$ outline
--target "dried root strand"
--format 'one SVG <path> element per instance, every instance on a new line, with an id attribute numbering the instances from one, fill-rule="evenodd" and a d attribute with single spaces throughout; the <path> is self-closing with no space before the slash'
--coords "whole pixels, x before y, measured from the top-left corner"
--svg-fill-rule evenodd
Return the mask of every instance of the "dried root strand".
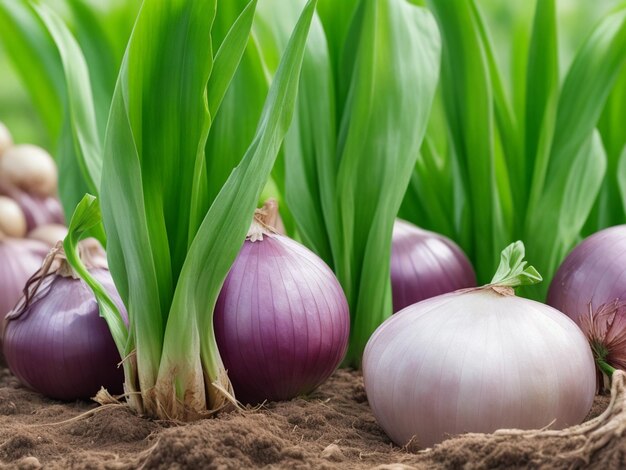
<path id="1" fill-rule="evenodd" d="M 620 439 L 626 431 L 626 373 L 620 370 L 613 372 L 610 403 L 605 411 L 595 418 L 584 423 L 561 430 L 528 430 L 504 429 L 496 431 L 494 435 L 505 436 L 518 436 L 528 438 L 559 438 L 570 439 L 580 437 L 584 438 L 583 445 L 569 452 L 563 454 L 558 457 L 567 460 L 581 460 L 585 463 L 589 463 L 590 458 L 598 451 L 608 444 L 613 439 Z"/>

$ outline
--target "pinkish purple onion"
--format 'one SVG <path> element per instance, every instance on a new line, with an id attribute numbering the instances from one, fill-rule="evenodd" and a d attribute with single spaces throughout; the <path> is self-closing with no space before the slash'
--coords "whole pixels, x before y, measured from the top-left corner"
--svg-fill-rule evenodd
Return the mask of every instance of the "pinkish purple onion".
<path id="1" fill-rule="evenodd" d="M 476 277 L 471 264 L 465 254 L 453 241 L 439 234 L 422 229 L 405 221 L 398 219 L 394 226 L 392 242 L 391 271 L 391 280 L 394 312 L 420 301 L 431 297 L 464 288 L 476 286 Z"/>
<path id="2" fill-rule="evenodd" d="M 21 207 L 26 219 L 27 225 L 27 229 L 29 232 L 38 227 L 43 225 L 56 224 L 64 224 L 65 220 L 62 207 L 59 201 L 56 197 L 41 197 L 22 192 L 15 196 L 16 201 Z"/>
<path id="3" fill-rule="evenodd" d="M 26 283 L 30 277 L 38 271 L 49 249 L 44 243 L 38 241 L 21 239 L 4 238 L 0 240 L 0 315 L 3 320 L 5 315 L 15 306 L 21 296 Z M 3 321 L 0 322 L 0 333 L 1 335 Z"/>
<path id="4" fill-rule="evenodd" d="M 45 275 L 40 286 L 32 290 L 28 301 L 23 297 L 20 303 L 7 317 L 3 348 L 6 361 L 11 371 L 24 385 L 49 397 L 62 400 L 86 399 L 94 396 L 103 386 L 112 394 L 123 393 L 124 373 L 118 365 L 120 357 L 105 320 L 99 316 L 99 307 L 91 290 L 83 281 L 59 272 Z M 105 269 L 90 269 L 91 273 L 113 297 L 126 320 L 127 314 L 114 286 L 110 273 Z M 30 286 L 37 286 L 35 281 Z"/>
<path id="5" fill-rule="evenodd" d="M 547 303 L 568 315 L 579 324 L 581 316 L 589 314 L 590 308 L 593 313 L 604 305 L 619 300 L 626 301 L 626 225 L 620 225 L 603 230 L 583 240 L 566 258 L 557 271 L 550 286 L 547 299 Z"/>
<path id="6" fill-rule="evenodd" d="M 285 400 L 310 392 L 326 380 L 338 366 L 346 351 L 349 332 L 349 313 L 346 298 L 334 274 L 322 260 L 302 245 L 284 236 L 265 233 L 260 240 L 245 242 L 228 275 L 217 302 L 214 318 L 215 332 L 219 349 L 237 398 L 244 403 L 257 403 L 267 400 Z"/>

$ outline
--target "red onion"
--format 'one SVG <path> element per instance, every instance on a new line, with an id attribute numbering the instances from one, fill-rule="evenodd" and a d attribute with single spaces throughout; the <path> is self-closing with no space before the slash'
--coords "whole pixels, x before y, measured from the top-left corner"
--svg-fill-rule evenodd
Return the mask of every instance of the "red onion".
<path id="1" fill-rule="evenodd" d="M 28 193 L 20 189 L 4 178 L 0 178 L 0 194 L 7 196 L 15 200 L 22 210 L 26 219 L 27 229 L 29 232 L 42 225 L 55 224 L 64 224 L 65 219 L 63 214 L 63 210 L 59 200 L 53 196 L 39 196 Z"/>
<path id="2" fill-rule="evenodd" d="M 580 324 L 580 316 L 588 314 L 590 304 L 592 311 L 596 311 L 604 304 L 613 302 L 618 299 L 626 301 L 626 225 L 620 225 L 603 230 L 585 239 L 566 257 L 556 273 L 550 286 L 547 299 L 547 303 L 563 312 Z"/>
<path id="3" fill-rule="evenodd" d="M 402 220 L 397 220 L 394 226 L 392 244 L 391 269 L 391 277 L 394 313 L 419 301 L 435 296 L 464 288 L 476 286 L 476 277 L 471 264 L 461 249 L 453 242 L 444 236 L 422 229 Z"/>
<path id="4" fill-rule="evenodd" d="M 41 266 L 43 260 L 49 250 L 47 246 L 40 242 L 31 240 L 4 238 L 0 235 L 0 339 L 2 338 L 2 334 L 4 322 L 4 317 L 17 303 L 28 280 Z"/>
<path id="5" fill-rule="evenodd" d="M 537 273 L 531 268 L 525 268 L 520 256 L 524 247 L 519 242 L 503 254 L 503 263 L 517 263 L 518 269 L 499 270 L 491 285 L 442 295 L 415 304 L 392 316 L 379 327 L 368 342 L 363 359 L 364 382 L 370 406 L 378 422 L 395 443 L 405 446 L 410 440 L 423 447 L 434 445 L 451 435 L 467 432 L 492 432 L 500 428 L 534 429 L 550 425 L 560 428 L 580 423 L 591 408 L 596 390 L 593 356 L 584 335 L 572 320 L 552 307 L 515 296 L 511 287 L 525 283 Z"/>
<path id="6" fill-rule="evenodd" d="M 219 349 L 237 398 L 244 403 L 257 403 L 266 400 L 284 400 L 310 392 L 327 379 L 338 366 L 346 351 L 349 331 L 349 315 L 347 301 L 339 283 L 333 273 L 321 259 L 299 243 L 254 224 L 251 231 L 229 273 L 216 304 L 214 318 L 215 332 Z"/>
<path id="7" fill-rule="evenodd" d="M 74 277 L 72 270 L 56 249 L 51 254 L 37 276 L 29 281 L 28 297 L 23 297 L 17 307 L 8 315 L 4 339 L 4 354 L 10 369 L 26 386 L 55 399 L 70 400 L 93 397 L 103 386 L 112 394 L 123 392 L 124 373 L 118 366 L 120 357 L 105 320 L 99 316 L 99 308 L 91 289 L 79 278 Z M 126 312 L 107 269 L 84 259 L 91 273 L 112 296 L 126 320 Z"/>

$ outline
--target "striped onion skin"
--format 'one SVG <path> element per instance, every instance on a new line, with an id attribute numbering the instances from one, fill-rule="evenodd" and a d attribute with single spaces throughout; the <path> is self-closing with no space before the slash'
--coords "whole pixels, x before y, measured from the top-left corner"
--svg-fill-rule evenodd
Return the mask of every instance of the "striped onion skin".
<path id="1" fill-rule="evenodd" d="M 348 305 L 342 289 L 334 274 L 322 260 L 302 245 L 286 237 L 275 234 L 265 234 L 262 240 L 252 241 L 246 240 L 226 279 L 216 305 L 214 317 L 215 332 L 219 349 L 237 398 L 244 403 L 257 403 L 267 400 L 285 400 L 310 392 L 326 380 L 338 366 L 346 351 L 349 333 L 349 316 Z"/>
<path id="2" fill-rule="evenodd" d="M 2 336 L 4 323 L 4 317 L 16 304 L 21 296 L 27 281 L 41 266 L 43 260 L 49 249 L 44 243 L 38 241 L 6 238 L 0 241 L 0 344 Z"/>
<path id="3" fill-rule="evenodd" d="M 422 447 L 430 447 L 453 435 L 469 432 L 491 433 L 501 428 L 537 429 L 552 424 L 551 428 L 559 429 L 582 422 L 592 405 L 596 389 L 594 360 L 585 336 L 572 320 L 552 307 L 533 301 L 499 293 L 489 288 L 446 294 L 426 300 L 405 309 L 386 320 L 371 337 L 366 347 L 363 362 L 364 383 L 369 403 L 378 422 L 392 440 L 400 446 L 412 442 Z"/>
<path id="4" fill-rule="evenodd" d="M 397 312 L 408 306 L 425 299 L 464 288 L 476 287 L 476 277 L 470 262 L 461 249 L 453 241 L 439 234 L 425 230 L 405 221 L 398 219 L 394 225 L 392 241 L 391 272 L 391 278 L 393 301 L 393 311 Z"/>
<path id="5" fill-rule="evenodd" d="M 94 396 L 102 386 L 113 394 L 122 393 L 124 377 L 122 369 L 118 365 L 120 357 L 105 320 L 99 316 L 99 309 L 92 291 L 82 280 L 53 274 L 46 277 L 27 308 L 18 314 L 16 310 L 8 314 L 3 347 L 6 361 L 11 371 L 26 386 L 49 397 L 61 400 L 87 399 Z M 104 269 L 92 269 L 91 273 L 113 297 L 123 316 L 128 317 L 108 271 Z"/>
<path id="6" fill-rule="evenodd" d="M 621 225 L 602 230 L 592 235 L 581 242 L 566 258 L 557 271 L 550 286 L 547 299 L 547 303 L 563 312 L 580 324 L 582 317 L 588 315 L 591 307 L 591 312 L 596 312 L 603 305 L 611 303 L 617 300 L 626 301 L 626 225 Z"/>

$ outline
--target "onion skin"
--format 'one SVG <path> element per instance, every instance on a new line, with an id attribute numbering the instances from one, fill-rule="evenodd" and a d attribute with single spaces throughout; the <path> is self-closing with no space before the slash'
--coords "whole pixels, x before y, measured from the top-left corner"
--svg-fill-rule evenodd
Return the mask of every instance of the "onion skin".
<path id="1" fill-rule="evenodd" d="M 566 258 L 557 271 L 550 286 L 547 299 L 547 303 L 563 312 L 579 324 L 581 316 L 588 314 L 590 304 L 592 311 L 596 311 L 603 305 L 619 299 L 626 301 L 626 225 L 621 225 L 602 230 L 592 235 L 581 242 Z"/>
<path id="2" fill-rule="evenodd" d="M 26 234 L 27 226 L 25 217 L 23 212 L 19 205 L 12 199 L 5 196 L 0 196 L 0 232 L 4 233 L 6 236 L 14 238 L 22 238 Z"/>
<path id="3" fill-rule="evenodd" d="M 57 198 L 52 196 L 44 197 L 35 196 L 21 191 L 14 199 L 22 209 L 26 218 L 27 228 L 29 232 L 42 225 L 57 224 L 63 225 L 65 222 L 62 206 Z"/>
<path id="4" fill-rule="evenodd" d="M 265 234 L 262 240 L 245 242 L 226 279 L 215 308 L 214 323 L 217 343 L 237 399 L 245 403 L 257 403 L 267 400 L 285 400 L 310 392 L 326 380 L 338 366 L 347 349 L 349 330 L 349 313 L 346 299 L 340 285 L 331 270 L 314 254 L 298 243 L 284 236 Z"/>
<path id="5" fill-rule="evenodd" d="M 464 288 L 477 286 L 475 273 L 469 260 L 463 252 L 453 241 L 439 234 L 421 229 L 403 220 L 396 220 L 393 231 L 391 265 L 391 278 L 393 301 L 393 311 L 397 312 L 408 306 L 425 299 Z"/>
<path id="6" fill-rule="evenodd" d="M 51 248 L 55 247 L 58 242 L 64 240 L 68 233 L 68 228 L 63 225 L 57 224 L 48 224 L 46 225 L 42 225 L 29 232 L 27 236 L 29 239 L 38 240 L 47 244 Z"/>
<path id="7" fill-rule="evenodd" d="M 501 428 L 537 429 L 548 425 L 554 420 L 553 428 L 562 428 L 582 422 L 592 405 L 596 389 L 594 360 L 586 338 L 573 321 L 553 308 L 533 301 L 499 293 L 489 288 L 451 293 L 432 298 L 411 306 L 391 317 L 380 326 L 370 339 L 365 350 L 363 362 L 364 381 L 369 403 L 379 424 L 396 444 L 405 445 L 411 441 L 422 447 L 430 447 L 452 435 L 468 432 L 489 433 Z"/>
<path id="8" fill-rule="evenodd" d="M 122 393 L 124 378 L 122 368 L 117 366 L 121 359 L 105 320 L 99 316 L 98 305 L 90 288 L 81 280 L 54 274 L 46 278 L 42 287 L 34 296 L 32 303 L 19 316 L 12 312 L 8 315 L 4 341 L 4 355 L 11 371 L 26 386 L 49 397 L 61 400 L 87 399 L 94 396 L 103 385 L 112 395 Z M 113 297 L 126 321 L 127 315 L 108 271 L 104 269 L 92 269 L 91 273 Z"/>
<path id="9" fill-rule="evenodd" d="M 21 296 L 26 283 L 31 276 L 39 269 L 49 249 L 43 243 L 33 240 L 29 240 L 5 238 L 4 240 L 0 240 L 0 314 L 3 318 L 16 304 Z"/>

